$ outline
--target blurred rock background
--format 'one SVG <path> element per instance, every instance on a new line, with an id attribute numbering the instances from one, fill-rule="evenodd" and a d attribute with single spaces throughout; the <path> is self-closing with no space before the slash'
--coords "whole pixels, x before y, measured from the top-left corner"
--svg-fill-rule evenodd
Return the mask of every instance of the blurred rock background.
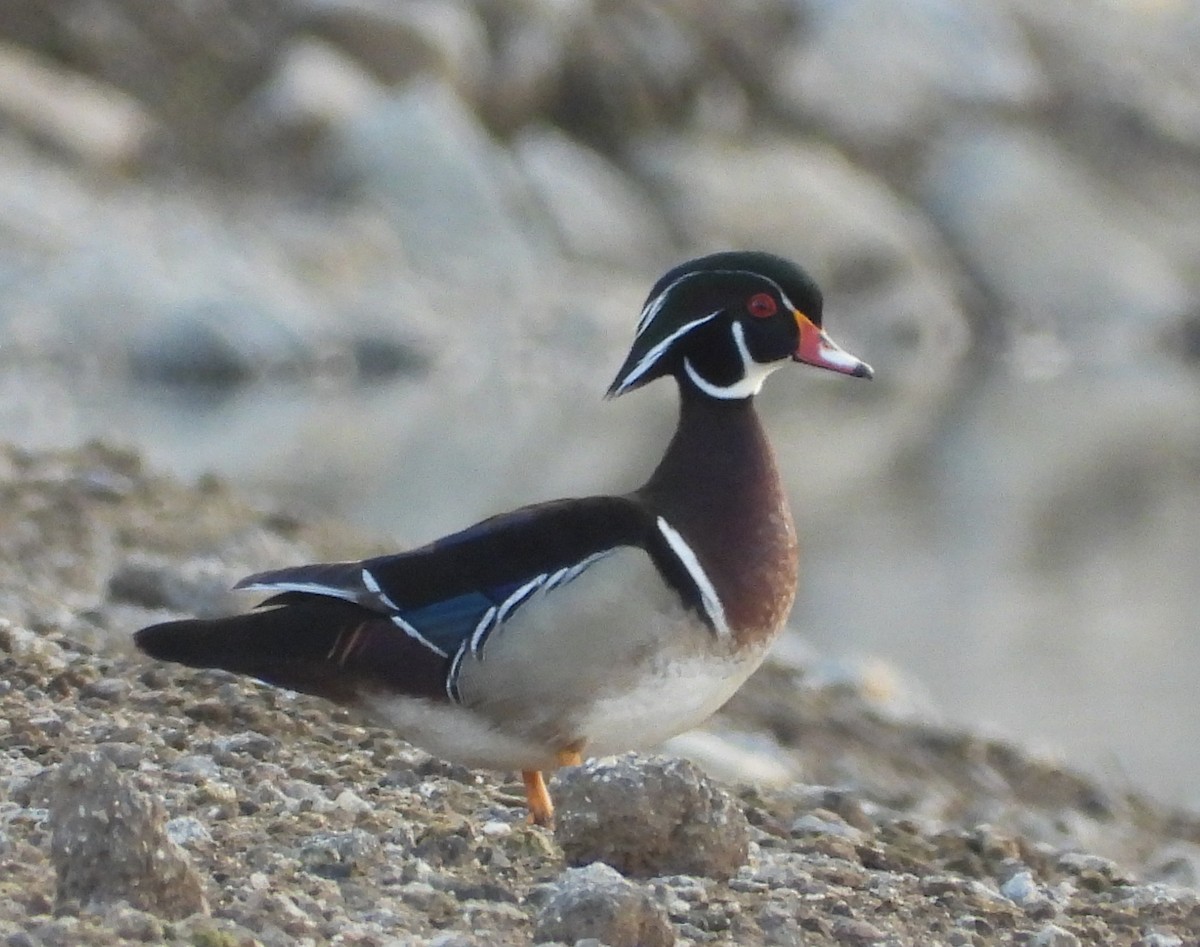
<path id="1" fill-rule="evenodd" d="M 605 404 L 600 397 L 623 357 L 644 293 L 665 268 L 692 254 L 728 247 L 765 247 L 802 261 L 826 288 L 830 333 L 877 368 L 871 385 L 797 370 L 776 377 L 762 398 L 807 546 L 795 632 L 840 674 L 877 659 L 919 684 L 947 720 L 991 727 L 1168 799 L 1200 806 L 1200 720 L 1194 698 L 1200 649 L 1200 7 L 1185 0 L 703 0 L 12 0 L 0 12 L 0 437 L 29 448 L 67 446 L 96 435 L 140 449 L 155 466 L 191 477 L 210 470 L 293 509 L 356 521 L 378 537 L 415 544 L 522 501 L 634 487 L 651 470 L 675 417 L 669 385 Z"/>

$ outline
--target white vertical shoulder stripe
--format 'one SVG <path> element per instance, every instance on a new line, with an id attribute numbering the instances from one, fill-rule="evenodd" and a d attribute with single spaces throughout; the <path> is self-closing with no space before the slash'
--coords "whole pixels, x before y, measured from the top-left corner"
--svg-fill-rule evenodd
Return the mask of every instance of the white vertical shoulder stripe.
<path id="1" fill-rule="evenodd" d="M 656 521 L 658 529 L 692 579 L 700 593 L 703 607 L 719 638 L 728 639 L 732 637 L 732 632 L 728 625 L 722 604 L 717 593 L 694 552 L 680 533 L 670 526 L 663 517 L 659 516 Z"/>
<path id="2" fill-rule="evenodd" d="M 378 582 L 373 575 L 368 569 L 364 568 L 361 571 L 361 580 L 365 588 L 379 600 L 385 607 L 393 611 L 399 611 L 398 607 L 395 603 L 387 594 L 383 592 Z"/>

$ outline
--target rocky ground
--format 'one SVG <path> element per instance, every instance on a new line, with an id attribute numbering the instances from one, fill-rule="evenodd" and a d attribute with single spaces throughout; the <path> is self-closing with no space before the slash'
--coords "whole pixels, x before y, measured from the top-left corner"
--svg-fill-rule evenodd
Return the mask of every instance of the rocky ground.
<path id="1" fill-rule="evenodd" d="M 514 775 L 474 772 L 439 761 L 327 704 L 221 674 L 156 665 L 130 651 L 129 632 L 168 613 L 221 611 L 232 606 L 227 584 L 241 572 L 308 558 L 366 554 L 373 545 L 341 528 L 299 522 L 278 509 L 246 502 L 213 477 L 190 487 L 148 472 L 133 454 L 95 445 L 54 455 L 6 449 L 0 454 L 0 931 L 9 947 L 126 943 L 432 945 L 456 947 L 508 944 L 1036 945 L 1113 944 L 1170 947 L 1200 940 L 1200 818 L 1160 807 L 1127 788 L 1107 786 L 1015 747 L 930 722 L 882 675 L 823 679 L 809 659 L 787 645 L 692 745 L 717 777 L 672 756 L 595 761 L 555 778 L 559 815 L 555 831 L 528 826 Z M 776 774 L 758 785 L 737 774 Z M 780 782 L 779 766 L 801 777 Z"/>
<path id="2" fill-rule="evenodd" d="M 802 261 L 825 290 L 830 333 L 877 369 L 872 385 L 839 384 L 797 371 L 764 391 L 764 409 L 809 549 L 797 620 L 823 651 L 872 654 L 909 667 L 962 716 L 1067 748 L 1082 765 L 1112 764 L 1174 799 L 1193 803 L 1200 780 L 1200 720 L 1193 708 L 1200 545 L 1200 370 L 1200 6 L 1185 0 L 921 0 L 65 0 L 6 4 L 0 35 L 0 440 L 57 449 L 116 431 L 160 467 L 190 478 L 215 469 L 237 483 L 365 525 L 372 535 L 424 540 L 525 501 L 634 487 L 653 465 L 674 410 L 666 386 L 602 404 L 648 287 L 670 265 L 708 250 L 755 245 Z"/>
<path id="3" fill-rule="evenodd" d="M 64 0 L 9 5 L 0 20 L 0 438 L 24 446 L 0 451 L 0 926 L 9 944 L 166 943 L 609 943 L 1188 944 L 1199 940 L 1200 825 L 1138 794 L 1143 787 L 1193 800 L 1200 773 L 1200 720 L 1194 712 L 1200 509 L 1200 127 L 1199 8 L 1190 2 L 991 0 Z M 657 456 L 673 407 L 665 390 L 600 405 L 647 288 L 665 267 L 702 251 L 756 245 L 800 259 L 825 287 L 831 332 L 878 369 L 871 386 L 788 380 L 762 396 L 809 554 L 796 622 L 816 648 L 908 661 L 960 720 L 990 719 L 1130 773 L 1130 785 L 1105 784 L 1015 746 L 939 723 L 919 690 L 885 667 L 839 667 L 789 635 L 750 685 L 704 730 L 671 743 L 722 788 L 677 762 L 625 760 L 561 777 L 557 832 L 526 827 L 515 782 L 449 767 L 325 705 L 224 676 L 150 665 L 128 649 L 129 632 L 158 617 L 233 609 L 228 584 L 257 568 L 372 552 L 393 532 L 421 540 L 529 499 L 633 486 Z M 151 474 L 139 457 L 77 443 L 109 431 L 194 485 Z M 370 526 L 370 535 L 295 514 L 306 504 Z M 208 469 L 262 497 L 250 503 Z"/>

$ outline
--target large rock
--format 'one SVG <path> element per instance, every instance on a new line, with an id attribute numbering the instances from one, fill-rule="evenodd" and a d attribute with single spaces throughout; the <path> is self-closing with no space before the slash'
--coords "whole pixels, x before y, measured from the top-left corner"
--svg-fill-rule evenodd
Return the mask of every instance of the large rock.
<path id="1" fill-rule="evenodd" d="M 193 560 L 176 567 L 161 557 L 133 556 L 123 561 L 110 578 L 107 591 L 110 600 L 135 605 L 149 609 L 163 609 L 198 617 L 214 617 L 231 613 L 244 603 L 230 589 L 239 576 L 232 575 L 214 560 Z"/>
<path id="2" fill-rule="evenodd" d="M 107 756 L 97 751 L 80 751 L 67 758 L 60 767 L 50 798 L 51 856 L 57 875 L 57 900 L 60 906 L 104 904 L 123 900 L 140 909 L 172 920 L 208 910 L 201 878 L 183 850 L 167 836 L 165 811 L 156 799 L 137 790 Z"/>
<path id="3" fill-rule="evenodd" d="M 493 141 L 472 113 L 449 88 L 432 82 L 419 82 L 353 119 L 332 139 L 333 165 L 359 200 L 378 204 L 400 235 L 404 250 L 414 265 L 429 274 L 451 281 L 454 287 L 486 285 L 491 292 L 510 291 L 528 286 L 545 256 L 552 256 L 550 232 L 541 225 L 509 156 Z"/>
<path id="4" fill-rule="evenodd" d="M 581 768 L 566 769 L 555 778 L 553 791 L 558 806 L 555 835 L 569 864 L 582 865 L 599 860 L 631 876 L 687 874 L 726 879 L 742 866 L 748 857 L 749 826 L 737 803 L 689 761 L 663 758 L 641 758 L 631 753 L 613 760 L 591 761 Z"/>
<path id="5" fill-rule="evenodd" d="M 295 319 L 264 306 L 261 301 L 244 298 L 216 298 L 190 301 L 178 306 L 162 305 L 129 340 L 129 364 L 132 377 L 143 381 L 230 386 L 273 371 L 296 372 L 313 370 L 318 358 L 310 342 L 295 331 Z"/>
<path id="6" fill-rule="evenodd" d="M 1117 3 L 1107 7 L 1100 17 L 1086 0 L 1066 0 L 1060 3 L 1044 3 L 1039 0 L 1007 0 L 1006 6 L 1013 11 L 1026 31 L 1034 36 L 1063 115 L 1070 115 L 1065 131 L 1069 135 L 1080 131 L 1098 148 L 1122 147 L 1150 132 L 1146 144 L 1178 143 L 1193 151 L 1200 143 L 1200 69 L 1196 69 L 1196 51 L 1200 46 L 1200 11 L 1193 3 Z"/>
<path id="7" fill-rule="evenodd" d="M 671 240 L 658 209 L 637 184 L 601 154 L 552 129 L 543 127 L 524 131 L 513 143 L 514 154 L 534 193 L 552 221 L 566 252 L 573 256 L 630 267 L 638 273 L 669 261 Z"/>
<path id="8" fill-rule="evenodd" d="M 1002 6 L 981 0 L 920 0 L 898 4 L 884 0 L 847 0 L 843 2 L 809 4 L 803 40 L 786 48 L 774 77 L 774 93 L 783 109 L 800 119 L 818 121 L 852 146 L 868 149 L 916 143 L 959 108 L 1002 107 L 1009 111 L 1038 104 L 1048 89 L 1027 38 Z"/>
<path id="9" fill-rule="evenodd" d="M 206 164 L 230 161 L 222 149 L 229 143 L 216 132 L 227 109 L 236 104 L 269 68 L 283 37 L 295 26 L 295 4 L 282 0 L 198 0 L 182 3 L 153 0 L 108 0 L 84 3 L 23 4 L 20 11 L 6 9 L 0 32 L 40 49 L 129 94 L 149 108 L 167 130 L 175 147 L 163 149 L 162 155 Z"/>
<path id="10" fill-rule="evenodd" d="M 373 104 L 385 94 L 382 84 L 348 54 L 329 43 L 308 36 L 292 42 L 278 57 L 272 74 L 255 92 L 240 110 L 234 124 L 250 134 L 302 150 Z"/>
<path id="11" fill-rule="evenodd" d="M 999 304 L 1000 313 L 1014 319 L 1017 341 L 1028 334 L 1028 343 L 1014 355 L 1036 374 L 1057 371 L 1062 358 L 1082 358 L 1093 364 L 1124 365 L 1157 347 L 1160 333 L 1193 304 L 1190 290 L 1171 259 L 1150 241 L 1117 201 L 1114 189 L 1092 175 L 1050 137 L 1032 132 L 969 125 L 952 128 L 931 155 L 921 184 L 925 204 L 980 281 Z"/>
<path id="12" fill-rule="evenodd" d="M 424 73 L 446 80 L 458 90 L 468 94 L 482 81 L 488 60 L 487 35 L 477 12 L 467 0 L 405 0 L 404 4 L 383 0 L 305 0 L 300 6 L 304 26 L 341 46 L 383 80 L 394 84 Z"/>
<path id="13" fill-rule="evenodd" d="M 645 889 L 628 881 L 606 864 L 595 863 L 585 867 L 568 869 L 552 888 L 548 900 L 539 912 L 535 925 L 534 937 L 536 942 L 550 941 L 573 944 L 589 939 L 613 947 L 671 947 L 675 942 L 675 934 L 665 910 L 654 901 Z"/>
<path id="14" fill-rule="evenodd" d="M 73 73 L 32 52 L 0 43 L 0 116 L 33 138 L 86 164 L 106 170 L 129 168 L 141 160 L 157 133 L 157 123 L 135 98 L 80 73 Z"/>

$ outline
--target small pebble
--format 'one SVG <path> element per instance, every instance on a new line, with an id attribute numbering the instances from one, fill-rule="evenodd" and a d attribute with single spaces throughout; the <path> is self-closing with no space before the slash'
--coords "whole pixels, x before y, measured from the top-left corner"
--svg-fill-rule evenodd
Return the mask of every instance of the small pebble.
<path id="1" fill-rule="evenodd" d="M 1017 904 L 1023 905 L 1040 895 L 1039 889 L 1033 879 L 1032 872 L 1025 870 L 1016 873 L 1005 882 L 1000 888 L 1000 894 Z"/>
<path id="2" fill-rule="evenodd" d="M 1029 942 L 1032 947 L 1080 947 L 1080 940 L 1076 935 L 1055 924 L 1048 924 L 1041 928 Z"/>
<path id="3" fill-rule="evenodd" d="M 215 779 L 220 776 L 221 768 L 211 756 L 191 754 L 179 757 L 170 767 L 170 771 L 182 775 L 198 777 L 206 779 Z"/>
<path id="4" fill-rule="evenodd" d="M 351 790 L 345 789 L 334 800 L 334 806 L 338 809 L 355 815 L 368 813 L 372 811 L 372 806 Z"/>
<path id="5" fill-rule="evenodd" d="M 118 678 L 102 678 L 85 686 L 82 691 L 82 697 L 91 698 L 111 702 L 120 702 L 125 700 L 130 694 L 132 687 L 128 681 Z"/>
<path id="6" fill-rule="evenodd" d="M 505 838 L 511 835 L 513 831 L 512 825 L 508 823 L 497 820 L 489 820 L 482 825 L 481 831 L 484 836 L 495 839 Z"/>
<path id="7" fill-rule="evenodd" d="M 184 846 L 210 842 L 212 841 L 211 833 L 201 821 L 191 816 L 182 816 L 169 820 L 166 824 L 166 835 L 177 844 Z"/>
<path id="8" fill-rule="evenodd" d="M 864 833 L 860 830 L 848 824 L 840 818 L 823 818 L 815 813 L 807 813 L 794 821 L 791 827 L 791 834 L 796 835 L 833 835 L 855 841 L 863 841 Z"/>
<path id="9" fill-rule="evenodd" d="M 1179 937 L 1174 935 L 1151 932 L 1143 936 L 1137 947 L 1182 947 L 1184 941 Z"/>
<path id="10" fill-rule="evenodd" d="M 832 932 L 834 939 L 841 943 L 854 945 L 865 944 L 872 944 L 885 938 L 886 934 L 876 926 L 865 920 L 855 918 L 837 917 L 833 919 Z"/>
<path id="11" fill-rule="evenodd" d="M 381 850 L 381 844 L 375 836 L 361 829 L 340 833 L 324 833 L 310 837 L 302 844 L 299 854 L 300 863 L 307 871 L 325 878 L 338 880 L 347 878 L 356 873 L 362 873 L 377 860 Z"/>

